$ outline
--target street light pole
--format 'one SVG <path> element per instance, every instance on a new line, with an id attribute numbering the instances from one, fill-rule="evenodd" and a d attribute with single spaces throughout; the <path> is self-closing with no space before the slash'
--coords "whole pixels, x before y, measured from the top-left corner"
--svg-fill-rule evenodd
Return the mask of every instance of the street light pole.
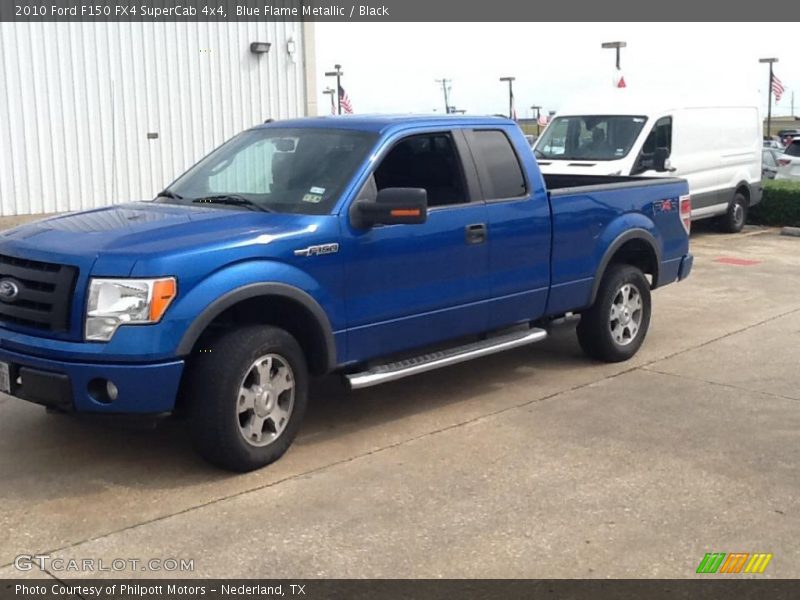
<path id="1" fill-rule="evenodd" d="M 771 110 L 772 94 L 773 72 L 773 63 L 778 62 L 778 58 L 763 58 L 759 59 L 759 63 L 768 63 L 769 65 L 768 99 L 768 107 L 767 130 L 767 136 L 771 136 Z"/>
<path id="2" fill-rule="evenodd" d="M 504 82 L 508 82 L 509 96 L 509 118 L 513 120 L 513 82 L 515 79 L 515 77 L 506 76 L 508 77 L 503 77 L 499 78 L 499 81 Z"/>
<path id="3" fill-rule="evenodd" d="M 601 44 L 601 48 L 606 49 L 615 49 L 616 55 L 616 59 L 615 64 L 618 71 L 620 70 L 620 49 L 626 47 L 626 42 L 622 41 L 615 41 L 613 42 L 606 42 Z"/>
<path id="4" fill-rule="evenodd" d="M 335 71 L 330 71 L 325 73 L 325 76 L 330 77 L 336 77 L 336 85 L 337 109 L 337 114 L 341 115 L 342 111 L 341 102 L 341 95 L 340 91 L 341 89 L 340 82 L 341 78 L 344 74 L 341 70 L 341 64 L 335 64 Z"/>
<path id="5" fill-rule="evenodd" d="M 540 134 L 540 126 L 539 122 L 540 114 L 540 110 L 542 107 L 538 105 L 532 105 L 531 108 L 535 112 L 535 116 L 537 129 L 537 138 Z"/>
<path id="6" fill-rule="evenodd" d="M 335 114 L 336 110 L 336 107 L 334 101 L 334 96 L 335 90 L 329 87 L 323 91 L 323 94 L 328 95 L 330 96 L 331 112 L 331 114 Z"/>

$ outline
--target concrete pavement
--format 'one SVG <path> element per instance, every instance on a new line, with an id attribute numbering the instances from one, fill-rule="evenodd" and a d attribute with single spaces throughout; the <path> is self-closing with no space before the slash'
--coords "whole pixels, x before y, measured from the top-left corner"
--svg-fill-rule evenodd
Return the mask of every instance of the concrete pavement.
<path id="1" fill-rule="evenodd" d="M 695 271 L 688 281 L 654 292 L 653 322 L 645 346 L 631 362 L 615 365 L 594 364 L 583 357 L 569 327 L 541 344 L 369 390 L 347 393 L 335 379 L 318 382 L 307 421 L 295 445 L 279 463 L 254 474 L 232 475 L 212 469 L 192 454 L 181 422 L 170 421 L 155 430 L 138 430 L 119 423 L 46 415 L 41 408 L 1 396 L 0 404 L 0 578 L 20 575 L 12 563 L 18 554 L 46 553 L 67 558 L 194 559 L 194 576 L 269 577 L 691 577 L 705 552 L 773 552 L 766 576 L 800 577 L 799 505 L 800 401 L 800 240 L 767 231 L 735 236 L 704 232 L 694 235 Z M 761 261 L 748 267 L 715 262 L 726 257 Z M 175 573 L 132 573 L 150 577 Z"/>

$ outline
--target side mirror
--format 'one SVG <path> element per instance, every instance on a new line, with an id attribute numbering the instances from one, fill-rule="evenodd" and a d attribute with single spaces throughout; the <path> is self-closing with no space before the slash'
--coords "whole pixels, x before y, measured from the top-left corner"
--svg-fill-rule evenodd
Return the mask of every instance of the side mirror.
<path id="1" fill-rule="evenodd" d="M 653 160 L 653 167 L 655 171 L 662 172 L 671 170 L 671 167 L 669 163 L 669 159 L 670 153 L 668 149 L 664 147 L 659 147 L 655 149 Z"/>
<path id="2" fill-rule="evenodd" d="M 355 203 L 351 213 L 354 227 L 367 227 L 378 224 L 388 225 L 399 224 L 420 224 L 427 221 L 427 191 L 423 188 L 399 188 L 385 188 L 379 191 L 374 200 L 360 200 Z"/>

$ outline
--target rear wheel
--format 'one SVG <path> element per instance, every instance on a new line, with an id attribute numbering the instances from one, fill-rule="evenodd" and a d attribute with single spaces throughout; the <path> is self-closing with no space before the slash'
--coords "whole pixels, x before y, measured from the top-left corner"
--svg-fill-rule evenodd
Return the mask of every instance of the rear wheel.
<path id="1" fill-rule="evenodd" d="M 613 264 L 608 267 L 601 283 L 593 306 L 582 314 L 577 329 L 579 343 L 586 354 L 593 358 L 607 362 L 619 362 L 629 359 L 638 351 L 648 331 L 651 312 L 651 301 L 649 284 L 642 271 L 633 266 L 621 264 Z"/>
<path id="2" fill-rule="evenodd" d="M 210 344 L 210 352 L 196 355 L 188 373 L 187 387 L 192 437 L 196 448 L 203 457 L 221 467 L 236 471 L 248 471 L 262 467 L 280 458 L 288 448 L 296 435 L 306 409 L 308 380 L 305 357 L 297 341 L 283 329 L 266 326 L 245 326 L 226 333 Z"/>
<path id="3" fill-rule="evenodd" d="M 725 232 L 732 233 L 737 233 L 742 230 L 746 222 L 748 206 L 747 198 L 740 192 L 736 192 L 733 199 L 730 204 L 727 212 L 721 219 L 722 228 Z"/>

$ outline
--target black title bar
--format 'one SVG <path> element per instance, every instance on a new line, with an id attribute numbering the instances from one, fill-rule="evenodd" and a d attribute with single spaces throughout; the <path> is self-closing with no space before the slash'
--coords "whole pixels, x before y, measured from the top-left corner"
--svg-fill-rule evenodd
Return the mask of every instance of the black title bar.
<path id="1" fill-rule="evenodd" d="M 617 600 L 671 600 L 676 599 L 707 600 L 778 600 L 796 598 L 800 584 L 793 580 L 759 580 L 716 575 L 700 580 L 406 580 L 144 580 L 57 579 L 0 580 L 0 599 L 5 600 L 167 600 L 188 599 L 219 600 L 235 598 L 241 600 L 267 600 L 281 598 L 288 600 L 378 600 L 398 598 L 420 600 L 487 600 L 492 599 L 515 600 L 599 600 L 609 598 Z"/>
<path id="2" fill-rule="evenodd" d="M 766 21 L 779 16 L 785 22 L 800 19 L 800 3 L 795 0 L 774 0 L 766 12 L 760 4 L 749 2 L 735 2 L 721 3 L 716 0 L 674 0 L 664 1 L 620 0 L 574 0 L 570 2 L 505 0 L 478 1 L 474 0 L 378 0 L 338 1 L 268 0 L 0 0 L 0 21 L 29 22 L 77 21 L 82 22 L 254 21 L 299 20 L 327 22 L 447 22 L 592 21 L 599 22 L 622 21 Z M 680 39 L 680 27 L 676 24 L 673 39 Z M 535 31 L 531 31 L 531 40 L 535 39 Z M 781 35 L 781 30 L 776 27 L 776 35 Z"/>

